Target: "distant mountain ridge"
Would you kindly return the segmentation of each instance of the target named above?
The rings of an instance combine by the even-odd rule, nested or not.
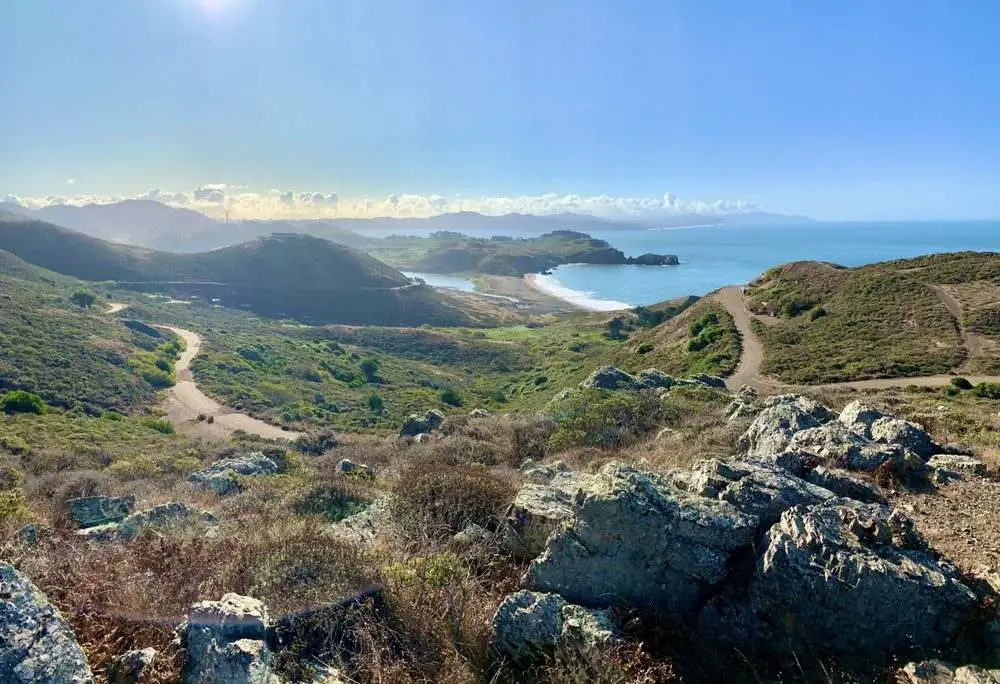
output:
[[[682,214],[660,219],[611,219],[576,213],[541,215],[513,213],[496,216],[467,211],[417,218],[358,218],[219,221],[193,210],[173,207],[153,200],[126,200],[115,204],[55,205],[39,209],[29,209],[12,202],[0,203],[0,210],[56,224],[87,235],[105,240],[173,252],[192,253],[233,245],[277,232],[300,232],[328,239],[362,250],[371,248],[372,238],[363,234],[370,231],[449,231],[469,233],[487,233],[491,231],[520,231],[539,234],[561,230],[584,232],[678,227],[718,223],[732,225],[767,222],[806,222],[808,218],[759,212],[738,214]]]

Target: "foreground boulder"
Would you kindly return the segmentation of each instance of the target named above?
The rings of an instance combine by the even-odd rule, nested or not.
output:
[[[12,684],[93,684],[93,678],[85,656],[69,627],[56,609],[30,581],[8,564],[0,563],[0,681]]]
[[[598,647],[615,641],[616,628],[607,611],[587,609],[570,603],[557,594],[520,591],[508,596],[497,610],[492,620],[494,648],[514,661],[523,663],[543,656],[558,644],[576,649],[579,654],[586,656]]]
[[[940,648],[949,645],[969,619],[977,597],[961,580],[956,568],[934,557],[908,517],[886,506],[838,498],[812,506],[797,506],[787,511],[767,533],[749,588],[716,600],[702,616],[705,629],[719,635],[735,635],[738,640],[773,649],[794,651],[821,645],[825,651],[853,658],[882,658],[888,653]],[[728,609],[720,607],[728,600],[732,601]]]
[[[441,411],[434,409],[430,409],[422,417],[418,414],[411,414],[405,420],[400,431],[400,436],[416,436],[422,433],[429,433],[435,430],[443,423],[445,416]]]
[[[525,558],[533,558],[542,552],[550,535],[574,516],[577,493],[593,485],[595,476],[567,471],[553,473],[546,484],[527,484],[519,490],[507,512],[506,520],[509,542],[512,551]]]
[[[988,670],[975,665],[959,666],[953,666],[938,660],[929,660],[925,661],[909,663],[899,671],[899,680],[908,684],[1000,684],[1000,670]]]
[[[557,526],[544,551],[529,567],[529,581],[536,590],[559,593],[570,602],[590,606],[622,605],[677,614],[688,612],[698,601],[702,590],[726,577],[728,559],[735,550],[750,546],[759,523],[755,516],[744,514],[729,502],[692,493],[666,477],[611,462],[590,479],[582,481],[574,498],[556,496],[553,490],[543,499],[552,504],[547,516]],[[559,528],[557,519],[567,523]],[[543,498],[538,492],[532,498]]]
[[[258,600],[229,592],[218,601],[205,601],[194,604],[189,611],[187,620],[177,628],[178,643],[186,652],[181,684],[276,684],[271,663],[272,654],[266,643],[270,622],[266,607]]]
[[[789,441],[787,447],[789,451],[811,454],[827,464],[834,464],[851,470],[866,471],[873,471],[887,462],[891,463],[901,470],[912,470],[921,466],[923,461],[899,445],[875,442],[851,430],[839,422],[834,421],[818,427],[801,430],[795,433]]]
[[[240,492],[240,478],[270,475],[279,473],[279,467],[274,461],[259,452],[255,452],[241,456],[219,460],[202,470],[189,475],[189,480],[198,485],[209,489],[219,496]]]
[[[738,442],[739,454],[752,459],[772,459],[786,450],[794,435],[803,430],[820,427],[821,423],[811,412],[793,401],[775,402],[761,410]]]
[[[595,370],[581,383],[581,387],[587,389],[603,389],[608,390],[633,389],[636,384],[636,377],[613,366],[604,366]]]
[[[142,684],[150,678],[144,676],[149,671],[157,655],[156,650],[152,647],[139,650],[131,650],[112,659],[107,668],[108,684]]]
[[[95,496],[68,499],[66,503],[71,517],[78,528],[87,528],[121,521],[133,511],[135,504],[135,497],[130,495],[123,497]]]

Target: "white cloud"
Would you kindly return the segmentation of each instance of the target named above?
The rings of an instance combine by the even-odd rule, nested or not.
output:
[[[189,191],[166,191],[156,188],[130,198],[159,201],[172,206],[195,210],[219,218],[227,212],[233,219],[289,219],[328,218],[421,217],[460,211],[473,211],[493,215],[520,213],[541,215],[568,212],[587,214],[606,218],[655,220],[683,214],[711,215],[741,213],[757,210],[756,206],[744,201],[717,200],[713,201],[684,200],[669,192],[657,197],[642,197],[545,193],[536,195],[474,197],[408,194],[394,194],[380,198],[346,198],[337,193],[278,189],[256,192],[241,186],[215,183],[202,185]],[[56,195],[44,197],[16,197],[8,194],[7,199],[31,208],[63,204],[81,205],[114,203],[127,197],[82,195],[71,197]]]
[[[77,178],[70,178],[66,180],[66,183],[71,186],[75,186],[77,184],[78,180]]]

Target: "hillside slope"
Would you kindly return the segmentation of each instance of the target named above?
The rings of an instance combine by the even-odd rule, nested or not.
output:
[[[747,305],[757,317],[752,326],[764,346],[763,372],[784,381],[810,384],[876,378],[885,378],[996,370],[1000,343],[1000,331],[989,324],[1000,298],[1000,254],[970,253],[937,255],[875,264],[850,269],[818,262],[800,262],[774,268],[760,277],[747,292]]]

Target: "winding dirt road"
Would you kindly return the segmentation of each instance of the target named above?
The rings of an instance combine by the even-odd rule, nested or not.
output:
[[[177,381],[167,392],[165,404],[169,421],[187,432],[208,438],[225,439],[238,429],[267,439],[294,440],[300,436],[299,432],[288,431],[227,407],[204,394],[197,386],[190,370],[190,364],[201,349],[201,337],[192,331],[176,327],[154,324],[153,327],[170,331],[185,341],[186,346],[175,366]],[[109,303],[105,314],[115,314],[127,308],[129,304]],[[212,418],[211,424],[207,420],[208,416]],[[204,420],[198,420],[201,415]]]
[[[762,375],[760,371],[763,360],[763,346],[751,326],[752,315],[745,306],[741,286],[729,286],[719,291],[715,296],[732,316],[741,338],[742,351],[737,370],[726,380],[728,389],[735,390],[745,384],[763,393],[771,393],[806,387],[869,389],[880,389],[913,385],[930,387],[948,385],[956,375],[937,375],[863,380],[813,385],[795,385]],[[957,301],[946,292],[938,290],[945,305],[956,319],[961,322],[961,311]],[[1000,382],[1000,376],[976,375],[964,375],[971,383]],[[962,330],[963,341],[967,339],[966,332]]]

